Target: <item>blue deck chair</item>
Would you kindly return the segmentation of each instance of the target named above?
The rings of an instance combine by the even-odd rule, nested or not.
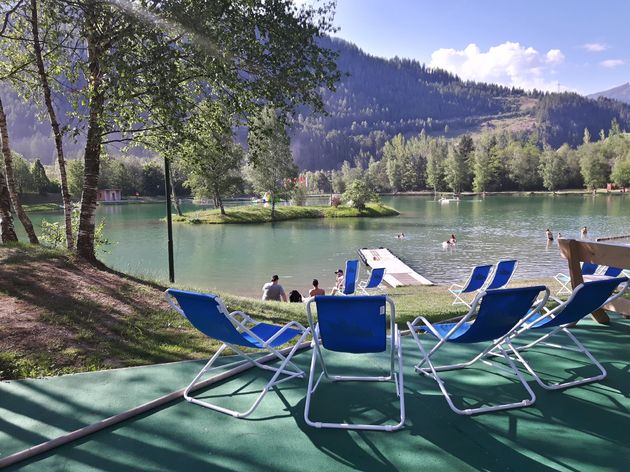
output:
[[[373,268],[371,272],[368,280],[364,280],[359,282],[358,287],[362,294],[369,295],[368,290],[380,290],[380,285],[383,279],[385,271],[385,268]]]
[[[492,265],[481,265],[473,268],[469,277],[463,285],[457,284],[452,284],[448,290],[455,298],[452,305],[463,304],[470,308],[471,304],[462,297],[463,294],[467,294],[477,292],[482,289],[487,280],[492,268]]]
[[[566,294],[570,294],[572,290],[570,286],[571,279],[569,275],[562,273],[558,273],[554,278],[562,287],[555,293],[558,295]],[[584,262],[581,267],[582,275],[585,276],[591,276],[595,274],[600,265]]]
[[[599,273],[596,272],[594,275],[588,275],[584,277],[584,281],[588,281],[601,280],[607,278],[615,278],[620,276],[624,270],[620,268],[608,266],[603,272]]]
[[[508,345],[517,358],[535,379],[540,386],[548,390],[557,390],[594,382],[604,379],[607,374],[605,369],[574,335],[569,329],[573,324],[625,293],[628,289],[628,278],[622,277],[586,282],[578,285],[566,302],[553,298],[561,304],[552,310],[545,309],[536,312],[516,331],[511,334],[508,340]],[[576,351],[584,354],[600,371],[599,375],[582,379],[560,383],[545,383],[525,359],[522,353],[538,345]],[[539,330],[548,332],[534,341],[521,346],[516,346],[512,343],[521,335],[529,331],[535,332]],[[565,334],[578,348],[559,344],[547,342],[550,338],[561,333]],[[618,286],[620,289],[618,293],[614,293]]]
[[[399,332],[395,322],[395,309],[393,301],[385,296],[363,296],[349,297],[317,296],[307,303],[307,314],[313,337],[313,349],[304,416],[306,424],[318,428],[328,428],[393,431],[402,427],[405,419],[402,355]],[[400,421],[395,424],[363,424],[329,423],[314,421],[309,418],[311,398],[323,377],[334,382],[346,381],[373,382],[393,381],[396,386],[396,393],[400,402]],[[390,347],[390,367],[388,376],[353,376],[335,375],[331,373],[325,361],[325,350],[357,354],[386,352],[388,343]],[[389,305],[389,316],[390,337],[386,335],[387,325],[386,303]],[[317,324],[315,324],[312,307],[315,302],[317,313]],[[317,363],[321,366],[322,371],[315,382]]]
[[[299,346],[310,331],[295,320],[283,326],[279,326],[257,322],[243,312],[237,311],[229,313],[222,300],[214,295],[183,291],[170,288],[165,293],[167,302],[177,311],[188,319],[194,327],[209,337],[223,342],[223,344],[196,376],[184,391],[184,397],[187,401],[239,418],[244,418],[251,414],[260,403],[265,395],[273,386],[296,377],[304,378],[304,372],[292,363],[291,359]],[[194,398],[189,395],[190,390],[200,380],[202,376],[211,370],[214,362],[228,346],[243,359],[239,364],[250,362],[262,369],[274,372],[272,377],[262,390],[250,408],[242,413]],[[246,348],[267,351],[282,362],[277,368],[262,363],[241,349]],[[288,355],[284,355],[276,348],[296,338],[300,338]]]
[[[511,279],[514,274],[518,264],[517,260],[500,260],[497,265],[493,273],[492,279],[490,281],[482,290],[489,290],[503,288],[507,286]]]
[[[359,260],[347,260],[346,265],[344,277],[344,286],[342,292],[345,295],[350,295],[354,293],[356,289],[358,275],[359,269]]]
[[[423,358],[414,368],[418,373],[429,376],[436,381],[450,408],[456,413],[462,415],[469,415],[529,406],[535,402],[536,396],[504,349],[503,343],[510,335],[523,324],[535,304],[534,310],[542,309],[549,296],[549,290],[543,286],[496,290],[478,293],[469,312],[458,323],[444,323],[432,325],[425,317],[420,316],[407,324]],[[468,368],[479,361],[486,363],[516,375],[529,395],[529,399],[516,402],[497,405],[463,409],[456,407],[444,383],[438,372]],[[434,365],[432,358],[442,347],[451,343],[459,344],[480,343],[484,346],[480,353],[467,362],[440,366]],[[434,347],[427,352],[423,346],[418,334],[422,331],[439,339]],[[502,365],[496,365],[487,361],[486,356],[497,351],[507,362],[509,369]],[[537,302],[537,296],[544,291],[545,295]]]

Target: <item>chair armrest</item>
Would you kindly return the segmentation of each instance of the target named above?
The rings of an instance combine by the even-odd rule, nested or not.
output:
[[[276,338],[282,334],[288,329],[294,326],[298,327],[298,328],[302,333],[302,334],[306,333],[310,331],[310,327],[306,329],[303,325],[296,321],[292,321],[282,327],[278,332],[268,339],[265,343],[266,344],[272,343]]]
[[[259,324],[259,322],[254,320],[250,316],[243,312],[239,310],[236,311],[232,312],[231,311],[230,316],[233,317],[240,316],[242,317],[241,323],[251,323],[255,325]]]

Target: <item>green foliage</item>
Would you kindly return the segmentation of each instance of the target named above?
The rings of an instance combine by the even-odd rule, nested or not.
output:
[[[507,167],[510,179],[516,183],[518,189],[523,190],[534,190],[540,188],[542,180],[539,173],[540,161],[540,150],[530,141],[526,142],[515,142],[510,145],[507,150],[508,160]]]
[[[492,136],[484,135],[480,140],[475,149],[472,156],[473,168],[473,191],[480,192],[496,190],[500,187],[500,179],[501,163],[498,154],[496,137]]]
[[[369,203],[362,209],[341,205],[335,207],[323,206],[278,206],[272,219],[271,209],[267,207],[232,207],[227,209],[225,215],[221,214],[219,210],[209,210],[198,212],[185,213],[183,217],[174,217],[174,221],[185,222],[196,224],[227,224],[260,223],[307,218],[369,217],[378,217],[395,216],[399,214],[395,209],[378,203]]]
[[[31,170],[27,161],[23,157],[16,153],[12,153],[12,161],[15,181],[18,193],[29,192],[36,192],[37,190],[35,186]]]
[[[251,164],[249,176],[255,190],[261,193],[270,192],[272,204],[271,214],[273,218],[275,211],[275,202],[277,198],[287,199],[294,187],[298,172],[289,145],[289,140],[284,125],[279,119],[276,111],[271,108],[266,108],[253,119],[248,135],[249,157]]]
[[[69,191],[72,196],[74,200],[80,200],[83,186],[84,174],[84,165],[82,160],[78,159],[76,160],[71,160],[66,163],[67,171],[68,185]]]
[[[551,191],[555,191],[563,187],[566,183],[568,175],[568,167],[567,163],[564,159],[563,153],[557,152],[550,148],[546,148],[540,156],[540,165],[539,170],[542,177],[545,188]]]
[[[36,159],[31,168],[31,173],[32,183],[35,190],[41,195],[45,195],[50,187],[50,181],[40,160]]]
[[[615,163],[611,174],[611,178],[616,185],[621,188],[626,188],[630,187],[630,150],[627,155],[622,159],[618,159]]]
[[[63,222],[50,222],[42,218],[41,225],[41,233],[39,236],[40,243],[45,246],[54,249],[64,249],[66,246],[65,226]],[[95,231],[95,247],[103,252],[107,252],[106,247],[113,243],[104,236],[105,224],[105,217],[100,222],[96,224]],[[72,214],[72,223],[73,233],[77,234],[79,226],[80,213],[77,208]]]
[[[599,151],[599,147],[594,143],[582,145],[579,151],[580,157],[580,167],[585,186],[590,189],[594,189],[602,187],[607,183],[610,172],[610,167],[603,154]]]
[[[212,198],[216,206],[224,212],[222,198],[231,195],[243,188],[243,180],[241,174],[241,169],[244,158],[244,152],[241,146],[234,141],[232,129],[235,119],[223,105],[216,101],[207,100],[201,104],[187,126],[184,135],[179,137],[179,142],[174,146],[175,152],[181,159],[181,166],[188,176],[184,184],[190,189],[196,198]]]
[[[474,145],[471,137],[465,134],[459,141],[456,146],[450,146],[448,156],[445,161],[445,180],[450,189],[455,193],[459,193],[466,188],[470,179],[470,164],[469,160],[474,150]]]
[[[156,162],[150,162],[144,163],[142,170],[142,194],[148,196],[163,196],[165,193],[165,188],[164,171],[162,166]]]
[[[354,208],[361,210],[365,209],[367,202],[374,202],[378,201],[378,196],[367,183],[362,180],[355,180],[342,196],[343,201]]]
[[[306,204],[307,194],[306,189],[305,187],[301,185],[297,185],[294,189],[292,193],[292,201],[294,205],[299,206],[303,206]]]

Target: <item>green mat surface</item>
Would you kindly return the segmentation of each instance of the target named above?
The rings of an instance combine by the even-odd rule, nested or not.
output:
[[[464,418],[451,412],[433,380],[414,374],[413,365],[420,357],[410,337],[404,339],[406,422],[404,429],[394,433],[329,430],[308,427],[303,420],[306,380],[288,381],[269,393],[251,419],[238,420],[181,400],[8,469],[33,471],[142,470],[276,470],[283,471],[306,470],[501,470],[624,471],[630,468],[630,321],[614,317],[609,327],[585,321],[574,331],[609,372],[604,382],[557,392],[545,392],[528,377],[538,398],[534,407]],[[33,380],[0,383],[0,458],[138,405],[187,385],[203,362],[176,363]],[[314,397],[312,416],[321,421],[393,421],[398,413],[394,385],[357,383],[331,384],[323,382]],[[472,406],[523,399],[526,394],[513,376],[497,375],[484,366],[445,374],[457,405]],[[271,374],[252,370],[197,395],[231,407],[245,409]],[[593,374],[595,368],[587,366],[573,353],[542,350],[531,357],[545,379],[564,379]],[[361,356],[335,354],[330,357],[332,367],[354,374],[378,373],[387,368],[388,360],[385,355]],[[447,362],[464,360],[474,351],[467,347],[447,346],[451,349],[440,358]],[[296,355],[296,363],[306,370],[310,364],[311,350]]]

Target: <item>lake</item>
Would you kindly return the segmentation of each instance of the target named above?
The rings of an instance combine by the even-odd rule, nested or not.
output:
[[[259,225],[204,225],[174,224],[175,273],[177,282],[204,290],[218,289],[238,294],[258,296],[262,285],[274,274],[278,274],[285,289],[307,292],[312,278],[318,278],[322,287],[333,286],[335,269],[343,268],[346,259],[357,258],[357,249],[363,247],[387,247],[418,272],[433,282],[441,284],[464,281],[473,265],[495,262],[502,258],[516,258],[519,262],[516,278],[546,278],[567,269],[566,261],[560,256],[556,241],[548,246],[544,232],[549,226],[555,237],[559,231],[564,237],[579,238],[581,226],[587,226],[589,238],[630,233],[630,195],[557,195],[463,197],[459,202],[441,203],[430,197],[415,196],[383,197],[382,201],[400,211],[401,216],[375,219],[364,218],[320,219],[291,221]],[[105,236],[114,243],[98,256],[108,265],[122,271],[165,281],[168,276],[166,246],[166,224],[160,219],[164,217],[164,204],[99,205],[97,216],[106,220]],[[61,214],[31,214],[34,224],[39,228],[42,218],[61,221]],[[451,233],[456,233],[458,243],[454,249],[443,249],[442,242],[448,239]],[[196,208],[191,204],[185,204],[184,211]],[[397,233],[405,233],[405,239],[396,239]]]

